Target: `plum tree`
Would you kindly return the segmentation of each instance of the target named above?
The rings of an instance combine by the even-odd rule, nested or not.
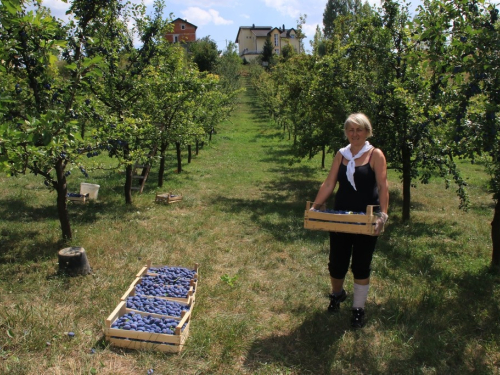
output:
[[[78,130],[78,117],[87,92],[83,81],[86,77],[98,75],[97,67],[100,57],[89,57],[83,52],[84,37],[88,24],[81,20],[76,24],[65,27],[51,16],[48,10],[42,7],[29,11],[26,3],[13,0],[6,0],[0,6],[0,80],[3,92],[0,101],[0,112],[3,117],[0,123],[0,170],[12,176],[27,173],[32,173],[44,180],[45,185],[57,192],[57,208],[63,239],[70,240],[72,236],[71,228],[66,204],[68,167],[79,165],[85,170],[81,164],[82,150],[92,147],[74,135]],[[62,56],[63,68],[59,69],[58,64]]]

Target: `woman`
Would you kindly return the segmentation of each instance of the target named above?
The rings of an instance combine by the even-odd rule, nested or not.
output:
[[[378,217],[375,228],[376,235],[380,234],[381,229],[388,219],[387,213],[389,201],[386,162],[383,152],[369,144],[367,140],[372,134],[372,128],[368,117],[361,113],[350,114],[345,122],[344,127],[345,134],[349,142],[348,146],[339,150],[334,158],[332,166],[327,178],[321,186],[311,209],[318,209],[332,193],[338,181],[339,188],[336,194],[334,209],[338,210],[358,212],[366,212],[367,205],[379,205],[381,210],[377,212]],[[378,237],[368,235],[334,232],[330,232],[330,252],[328,268],[330,274],[332,289],[328,310],[332,312],[338,311],[341,303],[346,299],[346,292],[343,288],[345,276],[352,258],[351,268],[354,278],[354,291],[352,309],[351,325],[356,328],[362,328],[365,323],[365,314],[364,309],[368,293],[372,257]]]

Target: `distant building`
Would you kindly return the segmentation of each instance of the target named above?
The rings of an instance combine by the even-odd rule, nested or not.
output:
[[[274,47],[274,51],[277,55],[281,55],[282,48],[286,45],[291,45],[296,52],[300,53],[300,42],[297,37],[297,33],[294,28],[286,29],[284,24],[282,28],[267,26],[240,26],[235,43],[237,43],[239,47],[239,56],[249,61],[253,60],[261,54],[267,37],[269,36]]]
[[[166,38],[169,42],[174,43],[183,42],[187,43],[196,41],[196,32],[197,26],[194,25],[180,18],[177,18],[170,23],[174,26],[172,31],[166,34]]]

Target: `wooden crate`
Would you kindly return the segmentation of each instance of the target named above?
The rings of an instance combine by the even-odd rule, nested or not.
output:
[[[316,211],[310,211],[310,207],[312,206],[312,202],[307,202],[304,219],[304,228],[313,230],[317,230],[333,232],[338,232],[362,234],[375,236],[375,224],[378,217],[373,214],[373,209],[378,206],[369,205],[367,208],[366,215],[358,214],[339,214],[327,213],[325,205],[321,207],[320,212]],[[384,228],[382,228],[380,234],[383,232]]]
[[[89,198],[89,194],[77,194],[70,196],[69,193],[67,196],[67,200],[70,201],[81,204],[84,204],[88,202]]]
[[[185,298],[156,296],[152,296],[152,297],[156,297],[173,301],[180,302],[188,304],[194,303],[194,290],[193,286],[190,286],[187,297]],[[128,289],[125,293],[121,298],[121,302],[122,301],[126,300],[127,297],[136,295],[135,289],[136,285],[140,284],[142,277],[137,277],[132,283]]]
[[[167,192],[169,193],[156,193],[155,200],[155,202],[169,204],[178,202],[182,200],[183,198],[181,194],[174,194],[171,192]]]
[[[127,297],[120,302],[121,305],[121,303],[125,304],[125,313],[130,312],[139,312],[143,314],[147,314],[158,318],[168,318],[178,320],[179,320],[183,317],[173,316],[172,316],[165,314],[160,314],[147,312],[131,308],[126,307],[126,302]],[[189,312],[191,312],[194,306],[194,300],[192,299],[187,303],[176,301],[172,301],[188,307],[189,307]],[[156,298],[167,299],[155,296],[142,296],[145,298],[150,299]],[[134,297],[130,295],[129,295],[128,297]]]
[[[145,275],[158,275],[151,269],[166,267],[180,267],[184,268],[189,269],[188,267],[179,266],[157,265],[152,265],[152,261],[148,260],[145,266],[137,273],[136,277],[141,277]],[[190,284],[193,288],[193,296],[196,292],[198,287],[199,271],[199,264],[195,263],[194,269],[190,269],[196,272],[193,278],[191,279]]]
[[[111,345],[130,349],[139,349],[156,350],[164,352],[178,353],[181,352],[189,334],[191,311],[185,313],[178,324],[173,335],[169,334],[144,332],[112,328],[112,324],[120,317],[128,312],[126,306],[125,302],[121,302],[106,320],[105,335],[106,339]],[[154,316],[154,314],[139,312],[134,312],[144,316]],[[185,328],[181,331],[185,323]]]

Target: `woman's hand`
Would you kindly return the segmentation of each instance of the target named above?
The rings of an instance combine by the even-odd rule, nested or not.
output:
[[[381,212],[376,220],[375,225],[375,234],[378,235],[380,234],[382,230],[388,219],[388,215],[384,212]]]

